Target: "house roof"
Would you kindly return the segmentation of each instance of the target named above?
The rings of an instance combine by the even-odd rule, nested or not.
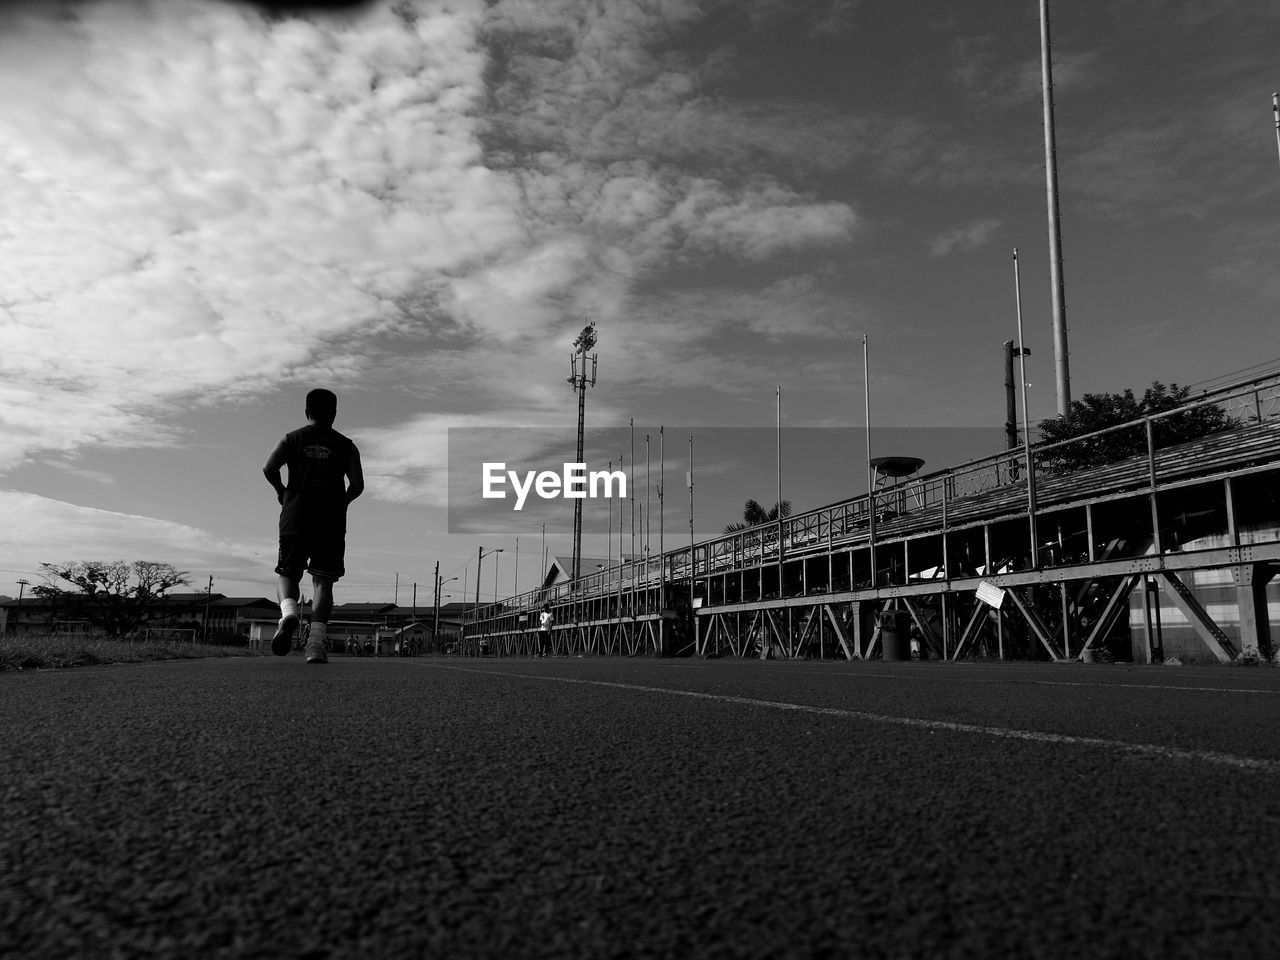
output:
[[[395,603],[364,602],[349,602],[335,605],[334,612],[345,615],[354,614],[393,614],[399,609]]]
[[[550,567],[544,577],[542,588],[547,588],[555,584],[572,579],[572,555],[567,556],[554,556]],[[617,565],[620,561],[618,557],[592,557],[582,556],[580,569],[584,577],[599,572],[601,568],[607,569]],[[638,559],[635,555],[623,554],[620,560],[627,561]]]
[[[273,600],[263,597],[229,597],[221,596],[211,602],[211,607],[224,608],[244,608],[248,607],[257,608],[262,607],[275,608],[279,605]]]
[[[420,619],[408,623],[394,629],[393,633],[398,636],[416,629],[422,629],[428,631],[432,630],[433,626],[433,621],[425,621]]]
[[[473,601],[454,601],[440,606],[440,612],[442,616],[449,615],[457,615],[472,609],[475,605]]]
[[[175,592],[166,594],[162,599],[170,603],[188,603],[205,602],[210,600],[210,595],[206,592]],[[213,593],[211,599],[215,602],[219,600],[224,599],[225,595],[218,593]]]

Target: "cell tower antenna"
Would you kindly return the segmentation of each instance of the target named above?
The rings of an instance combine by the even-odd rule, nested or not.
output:
[[[576,463],[583,463],[584,444],[585,395],[587,386],[596,385],[597,354],[589,353],[597,343],[596,326],[594,321],[585,326],[574,342],[574,351],[571,355],[571,375],[566,379],[578,394],[578,406]],[[581,547],[583,498],[576,498],[574,512],[572,579],[575,584],[581,577]],[[588,359],[590,363],[590,375],[586,374]]]

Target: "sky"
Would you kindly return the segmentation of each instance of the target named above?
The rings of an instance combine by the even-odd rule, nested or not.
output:
[[[689,436],[693,436],[697,536],[740,518],[744,499],[777,500],[776,423],[783,423],[783,495],[800,510],[865,492],[863,340],[866,336],[874,452],[925,456],[927,471],[998,450],[1005,411],[1001,343],[1017,336],[1012,250],[1018,248],[1032,421],[1055,415],[1037,3],[936,0],[387,0],[358,4],[259,4],[218,0],[0,2],[0,516],[0,595],[39,581],[42,561],[158,559],[188,571],[194,587],[232,596],[273,596],[277,505],[260,469],[283,434],[302,425],[305,391],[323,385],[340,396],[337,424],[360,447],[368,489],[352,507],[342,601],[428,602],[437,561],[448,601],[474,596],[477,550],[503,550],[484,560],[481,598],[534,587],[547,554],[571,553],[572,504],[555,500],[495,528],[473,529],[449,512],[449,486],[482,474],[449,440],[499,429],[575,436],[577,403],[567,379],[574,339],[587,322],[597,323],[597,380],[585,396],[590,468],[628,456],[632,421],[638,435],[631,491],[651,499],[663,428],[666,532],[688,539]],[[1053,60],[1067,321],[1073,396],[1169,381],[1197,385],[1279,360],[1280,171],[1271,95],[1279,87],[1280,6],[1241,1],[1080,0],[1053,4]],[[583,554],[617,556],[616,516],[586,532]],[[518,470],[560,469],[529,443],[500,451]],[[698,440],[731,428],[756,439],[697,456]],[[644,436],[650,436],[650,485],[645,485]]]

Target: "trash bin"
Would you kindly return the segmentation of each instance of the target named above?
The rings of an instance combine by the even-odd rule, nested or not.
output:
[[[909,637],[909,614],[903,611],[888,611],[881,614],[880,623],[882,657],[883,661],[905,661],[910,659]]]

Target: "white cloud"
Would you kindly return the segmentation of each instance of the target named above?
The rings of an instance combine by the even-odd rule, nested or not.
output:
[[[236,542],[220,538],[196,527],[153,518],[81,506],[24,492],[0,489],[0,515],[5,518],[6,559],[11,567],[38,570],[40,563],[85,560],[139,559],[173,563],[198,577],[212,574],[217,580],[237,584],[272,584],[276,545],[272,542]]]
[[[231,5],[179,2],[161,5],[119,2],[86,7],[77,26],[40,36],[44,57],[31,57],[23,31],[0,40],[0,81],[13,93],[0,108],[0,199],[6,207],[6,230],[0,236],[0,369],[10,384],[3,424],[7,464],[38,446],[66,449],[88,442],[136,443],[175,397],[259,391],[349,336],[407,322],[395,302],[424,279],[481,265],[523,241],[516,194],[508,178],[483,168],[473,117],[485,60],[475,40],[482,4],[420,5],[424,15],[412,30],[384,8],[343,29],[299,20],[271,23]]]
[[[13,93],[0,108],[0,199],[7,213],[0,244],[1,471],[42,450],[71,451],[90,444],[147,445],[173,442],[178,413],[189,405],[262,393],[319,370],[347,380],[408,369],[403,354],[449,343],[464,362],[491,364],[494,350],[531,374],[562,362],[557,337],[589,318],[622,324],[636,280],[666,268],[714,259],[761,263],[798,251],[849,244],[862,227],[853,207],[794,187],[780,174],[743,174],[741,151],[711,168],[662,133],[699,95],[698,64],[651,52],[650,40],[684,29],[709,9],[696,0],[637,5],[416,0],[417,20],[398,16],[387,2],[356,18],[267,21],[248,7],[183,0],[162,4],[115,0],[85,7],[69,23],[25,21],[0,38],[0,81]],[[506,81],[486,89],[487,43],[505,46]],[[473,396],[497,418],[514,400]],[[463,381],[469,373],[443,371],[444,380]]]
[[[934,257],[944,257],[956,252],[968,252],[985,245],[993,239],[1002,226],[1002,221],[994,218],[984,218],[951,229],[935,236],[929,242],[930,255]]]

